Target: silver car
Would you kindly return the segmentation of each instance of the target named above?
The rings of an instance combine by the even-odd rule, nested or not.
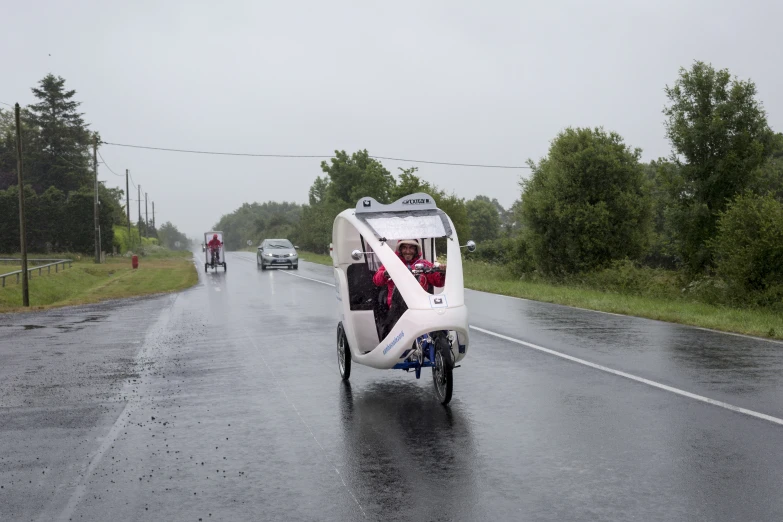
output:
[[[296,251],[297,247],[292,244],[288,239],[267,239],[262,242],[257,251],[257,264],[263,271],[270,267],[298,269],[298,255]]]

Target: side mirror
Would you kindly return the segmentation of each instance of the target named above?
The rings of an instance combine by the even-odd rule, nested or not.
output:
[[[461,246],[460,248],[467,248],[469,252],[474,252],[476,249],[476,243],[472,240],[468,240],[466,244],[466,245]]]
[[[300,248],[298,246],[294,246],[294,248],[298,250]]]
[[[360,250],[356,249],[351,252],[351,258],[357,261],[360,260],[362,256],[362,252]]]

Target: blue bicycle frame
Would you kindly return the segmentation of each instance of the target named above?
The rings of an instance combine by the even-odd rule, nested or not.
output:
[[[414,370],[417,379],[419,379],[421,374],[421,369],[425,367],[435,367],[435,345],[430,334],[425,334],[418,337],[416,341],[422,348],[422,360],[411,361],[407,360],[396,364],[392,369],[401,369],[407,371]],[[403,353],[402,358],[407,358],[415,348],[411,348]],[[442,331],[442,334],[447,335],[447,331]]]

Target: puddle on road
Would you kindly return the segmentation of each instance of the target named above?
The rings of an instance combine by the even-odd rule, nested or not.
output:
[[[11,328],[17,328],[21,327],[25,330],[29,330],[45,328],[47,327],[40,325],[34,325],[30,324],[20,325],[7,324],[5,325],[0,325],[0,327]]]
[[[75,331],[83,329],[86,325],[86,323],[93,323],[102,321],[108,317],[108,315],[102,314],[93,314],[72,322],[68,322],[64,324],[54,325],[48,325],[63,331]],[[46,328],[48,326],[32,324],[0,324],[0,328],[12,328],[28,330],[33,330]]]

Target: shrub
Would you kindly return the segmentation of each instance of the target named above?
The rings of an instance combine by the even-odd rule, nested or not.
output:
[[[507,265],[515,275],[520,275],[524,273],[528,273],[534,270],[534,264],[530,255],[528,245],[524,238],[518,237],[506,237],[498,239],[484,241],[477,244],[477,248],[475,252],[467,254],[467,259],[486,262],[486,263]]]
[[[642,257],[651,234],[651,205],[645,172],[639,163],[640,150],[629,148],[618,134],[600,129],[568,128],[553,140],[548,156],[536,164],[530,162],[532,176],[522,183],[523,189],[521,214],[528,231],[528,243],[537,267],[544,274],[558,276],[591,271],[608,266],[617,259]]]
[[[717,274],[726,281],[734,300],[740,302],[750,302],[764,306],[780,303],[783,296],[783,205],[770,194],[760,196],[748,192],[737,197],[719,217],[717,236],[709,243],[715,255]]]
[[[679,298],[681,285],[678,273],[670,270],[640,266],[627,259],[614,261],[609,267],[603,269],[570,277],[568,282],[579,284],[596,290],[649,297],[670,298]]]

